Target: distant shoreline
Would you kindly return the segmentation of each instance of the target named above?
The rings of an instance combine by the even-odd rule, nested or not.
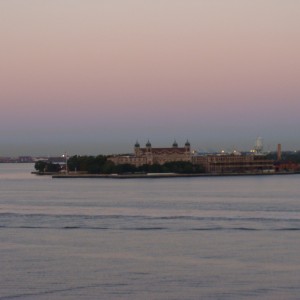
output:
[[[57,179],[88,179],[88,178],[93,179],[149,179],[172,178],[179,178],[202,177],[208,177],[241,176],[258,176],[291,175],[300,174],[300,172],[281,172],[267,173],[257,172],[255,173],[212,173],[190,174],[165,174],[161,173],[153,174],[126,174],[122,175],[118,174],[64,174],[52,174],[52,177],[52,178]],[[51,175],[51,174],[44,174],[47,175]],[[37,175],[42,175],[41,173]]]

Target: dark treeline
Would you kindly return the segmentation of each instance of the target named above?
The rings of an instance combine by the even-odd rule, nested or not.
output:
[[[115,166],[112,162],[107,160],[107,156],[102,155],[94,156],[78,156],[77,155],[70,157],[68,160],[68,169],[69,171],[73,171],[86,172],[92,174],[97,174],[101,173],[105,174],[109,174],[113,172]]]
[[[193,165],[192,163],[179,161],[180,162],[169,162],[162,165],[157,164],[149,165],[145,165],[138,167],[128,164],[124,164],[116,165],[112,162],[107,159],[107,156],[100,155],[96,156],[79,156],[75,155],[68,159],[68,170],[72,172],[86,172],[90,174],[111,174],[115,173],[119,174],[130,173],[179,173],[183,174],[204,173],[204,168],[200,165]],[[58,172],[61,166],[45,162],[37,162],[34,168],[40,172]]]
[[[92,174],[96,174],[103,173],[101,174],[122,173],[164,173],[168,172],[179,173],[203,173],[204,171],[203,167],[198,165],[194,165],[189,162],[170,162],[163,165],[156,164],[150,165],[145,165],[138,167],[136,167],[130,164],[124,164],[116,165],[112,162],[107,159],[107,156],[100,155],[95,157],[93,156],[74,156],[69,158],[68,163],[68,169],[71,171],[82,171],[87,172]]]
[[[289,162],[300,163],[300,151],[293,152],[291,151],[283,151],[281,155],[281,161],[285,162]],[[266,158],[274,160],[277,160],[277,152],[272,152],[268,154],[267,154]]]
[[[178,161],[176,162],[169,162],[162,165],[157,164],[149,165],[143,165],[139,167],[136,167],[132,165],[128,164],[123,164],[115,166],[115,173],[170,173],[189,174],[204,173],[204,169],[202,166],[198,165],[193,165],[193,164],[189,162]]]
[[[52,173],[59,172],[61,170],[61,166],[59,164],[55,164],[50,162],[40,161],[39,161],[35,163],[35,169],[39,172],[48,172]]]

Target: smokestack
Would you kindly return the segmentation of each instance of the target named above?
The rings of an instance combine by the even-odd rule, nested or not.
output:
[[[278,144],[277,147],[277,161],[280,161],[281,159],[281,155],[282,157],[281,153],[282,154],[281,148],[281,144]]]

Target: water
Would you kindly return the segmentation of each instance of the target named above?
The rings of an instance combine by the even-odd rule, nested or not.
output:
[[[300,238],[300,175],[275,176],[149,179],[115,180],[111,179],[52,179],[48,177],[39,177],[29,174],[34,166],[27,164],[0,164],[0,299],[255,299],[299,299],[300,287],[300,267],[299,260]]]

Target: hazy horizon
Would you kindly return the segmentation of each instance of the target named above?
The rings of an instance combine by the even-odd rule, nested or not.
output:
[[[300,125],[300,1],[260,0],[195,1],[191,0],[143,0],[87,0],[43,0],[12,0],[0,2],[0,33],[1,41],[0,64],[0,156],[13,155],[58,155],[66,151],[72,154],[100,154],[132,152],[134,143],[138,139],[142,146],[149,138],[153,146],[170,146],[175,139],[182,145],[188,138],[194,150],[251,150],[258,136],[263,137],[265,150],[275,150],[278,143],[282,144],[283,150],[300,150],[300,141],[296,130]]]
[[[63,155],[67,152],[68,156],[77,155],[98,155],[102,154],[104,155],[115,154],[134,153],[134,145],[136,141],[134,143],[124,144],[111,141],[113,142],[106,144],[83,144],[79,145],[75,144],[70,144],[66,147],[63,145],[55,145],[45,144],[36,147],[32,150],[32,146],[24,144],[22,145],[21,149],[16,145],[1,146],[2,150],[0,157],[14,157],[27,155],[32,156],[59,156]],[[250,143],[245,143],[246,146],[242,147],[238,146],[238,143],[227,146],[219,146],[219,143],[212,143],[205,145],[198,142],[198,146],[191,143],[191,150],[199,152],[219,152],[224,151],[230,153],[234,151],[246,152],[255,149],[255,140]],[[172,147],[174,139],[166,142],[156,140],[156,143],[153,143],[153,140],[150,140],[152,147]],[[277,151],[277,144],[270,144],[263,141],[263,152],[267,153]],[[284,145],[282,145],[282,151],[300,151],[300,149],[294,148],[288,148]],[[179,147],[183,147],[186,140],[177,140]],[[145,147],[147,140],[139,140],[141,147]],[[17,149],[14,151],[9,152],[12,149]],[[113,147],[113,151],[109,150]],[[64,150],[68,148],[68,151]]]

